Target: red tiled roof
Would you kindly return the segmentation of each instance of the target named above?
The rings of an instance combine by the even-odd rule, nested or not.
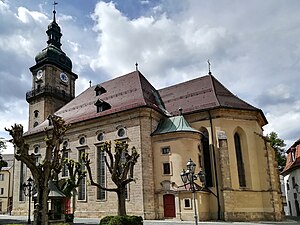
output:
[[[89,88],[83,92],[74,99],[57,111],[55,114],[64,118],[67,123],[74,123],[135,108],[146,106],[153,108],[168,116],[171,114],[176,115],[179,108],[183,108],[183,113],[189,113],[221,107],[258,111],[262,116],[267,125],[267,121],[262,111],[245,102],[234,95],[227,89],[212,75],[208,75],[169,87],[157,91],[139,71],[135,71],[128,74],[121,76],[98,85],[107,91],[99,96],[96,96],[95,86]],[[110,105],[110,109],[97,113],[97,107],[94,105],[99,99]],[[49,122],[46,121],[25,133],[28,134],[34,133],[42,131]]]
[[[74,99],[57,111],[55,114],[62,117],[67,123],[74,123],[122,111],[139,107],[147,106],[155,109],[163,113],[162,103],[160,101],[158,92],[146,79],[138,70],[125,75],[100,84],[99,85],[107,91],[98,96],[96,96],[95,86],[89,88],[83,92]],[[100,99],[109,104],[111,108],[102,112],[97,112],[97,108],[94,104]],[[25,133],[28,134],[26,135],[42,131],[44,127],[48,125],[48,121],[44,121],[43,123]]]
[[[294,170],[298,168],[300,168],[300,139],[298,139],[287,151],[288,154],[286,158],[286,164],[284,170],[282,172],[283,175],[285,175],[289,173],[289,172]],[[293,162],[292,157],[293,151],[295,151],[294,154],[295,159]]]
[[[188,113],[220,107],[260,111],[262,111],[247,103],[239,98],[233,94],[218,81],[213,75],[207,75],[202,77],[198,78],[182,83],[159,90],[159,92],[167,110],[171,113],[176,114],[179,108],[182,108],[184,113]]]

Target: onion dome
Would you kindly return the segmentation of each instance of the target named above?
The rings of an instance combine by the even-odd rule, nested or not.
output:
[[[61,29],[57,23],[55,17],[56,12],[54,9],[53,14],[53,21],[48,25],[48,29],[46,32],[48,36],[48,40],[47,42],[48,46],[39,53],[37,55],[35,58],[36,64],[45,63],[51,63],[56,65],[67,71],[71,71],[72,69],[72,62],[70,58],[61,50],[61,35],[62,37]]]

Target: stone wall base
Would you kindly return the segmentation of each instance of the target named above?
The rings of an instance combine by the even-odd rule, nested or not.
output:
[[[225,212],[224,215],[224,220],[227,221],[278,221],[282,220],[282,219],[281,215],[276,215],[276,213],[266,212]]]

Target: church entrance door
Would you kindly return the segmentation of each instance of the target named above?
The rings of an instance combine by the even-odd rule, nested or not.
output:
[[[176,217],[175,208],[175,199],[174,195],[170,194],[167,194],[163,196],[164,212],[164,216],[165,218]]]

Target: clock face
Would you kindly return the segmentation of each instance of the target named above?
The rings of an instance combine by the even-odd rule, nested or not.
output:
[[[41,79],[44,73],[43,70],[38,70],[36,76],[37,79]]]
[[[61,73],[60,76],[61,81],[66,82],[64,83],[68,82],[68,77],[65,73]]]

